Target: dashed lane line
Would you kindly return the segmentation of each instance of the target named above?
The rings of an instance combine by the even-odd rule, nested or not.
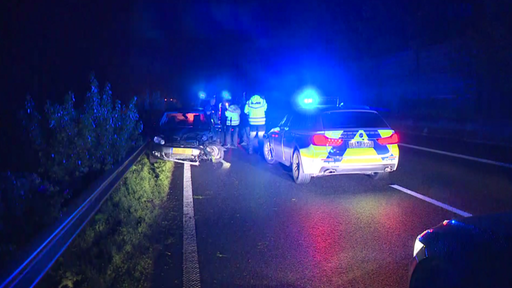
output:
[[[183,287],[188,288],[201,288],[200,279],[200,274],[198,260],[196,229],[194,214],[191,174],[191,169],[190,164],[184,164],[184,172],[183,207],[183,273]]]
[[[415,197],[447,210],[462,216],[465,217],[469,217],[473,215],[471,214],[453,207],[423,195],[405,188],[398,185],[390,185],[390,187],[391,187],[398,190]]]
[[[508,163],[501,162],[485,159],[470,156],[454,153],[439,150],[422,147],[408,144],[405,144],[401,143],[400,146],[402,146],[420,150],[436,153],[451,156],[480,162],[509,168],[512,168],[512,164]]]

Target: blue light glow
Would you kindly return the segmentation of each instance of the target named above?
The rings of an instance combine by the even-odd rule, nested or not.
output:
[[[206,93],[204,91],[200,91],[198,94],[199,98],[201,99],[205,99],[206,97]]]
[[[306,88],[300,93],[298,97],[298,101],[300,105],[303,109],[312,109],[317,107],[320,98],[319,94],[315,89],[311,88]]]

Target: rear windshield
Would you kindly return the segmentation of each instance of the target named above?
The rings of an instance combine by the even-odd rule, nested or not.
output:
[[[203,113],[183,113],[165,113],[161,120],[160,126],[163,129],[192,128],[203,128],[208,127],[208,123],[206,118]]]
[[[386,122],[376,113],[372,112],[358,111],[337,111],[333,112],[327,112],[322,115],[322,119],[323,125],[325,130],[333,129],[348,128],[387,128],[388,126]]]

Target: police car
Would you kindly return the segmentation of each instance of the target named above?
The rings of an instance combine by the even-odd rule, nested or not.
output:
[[[319,108],[312,111],[296,111],[287,115],[277,127],[270,130],[265,136],[263,150],[266,161],[270,164],[279,162],[291,167],[295,182],[300,184],[309,182],[312,177],[340,174],[365,174],[375,179],[380,178],[397,169],[399,157],[398,136],[389,126],[377,112],[364,107],[334,107]]]

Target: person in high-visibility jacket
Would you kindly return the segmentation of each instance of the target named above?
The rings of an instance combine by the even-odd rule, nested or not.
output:
[[[238,105],[232,104],[227,108],[226,112],[226,132],[225,145],[229,148],[236,148],[238,143],[238,132],[240,121],[240,117],[241,111]]]
[[[265,132],[266,126],[265,127],[266,121],[265,113],[267,109],[267,104],[265,99],[258,95],[253,95],[247,102],[244,111],[248,116],[248,119],[250,127],[249,152],[251,155],[253,152],[254,139],[257,134],[259,140],[262,140]]]

